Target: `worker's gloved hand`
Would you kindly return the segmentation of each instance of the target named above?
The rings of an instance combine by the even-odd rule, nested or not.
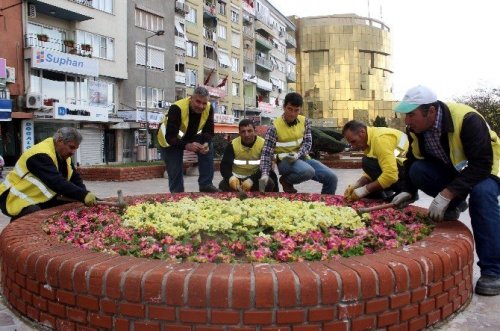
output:
[[[446,198],[440,193],[434,198],[429,208],[429,215],[433,220],[438,221],[438,222],[443,220],[445,212],[450,202],[450,200]]]
[[[264,193],[266,189],[266,187],[269,181],[269,176],[267,175],[262,175],[260,179],[259,180],[259,191],[262,193]]]
[[[200,153],[203,154],[207,154],[209,151],[209,146],[208,142],[205,142],[202,146],[201,150],[200,148]]]
[[[365,186],[362,186],[355,189],[353,191],[347,200],[350,201],[357,201],[366,196],[370,193],[367,189],[365,184]]]
[[[344,199],[348,200],[352,193],[357,187],[355,184],[351,184],[353,185],[348,185],[348,186],[345,191],[344,194]]]
[[[290,163],[295,163],[298,159],[298,153],[289,153],[288,155],[284,157],[285,160]]]
[[[247,192],[251,190],[253,185],[253,181],[249,178],[248,178],[241,183],[241,187],[243,191]]]
[[[97,199],[96,195],[91,192],[88,192],[84,199],[84,202],[86,206],[93,206],[97,203]]]
[[[238,191],[238,190],[240,187],[240,180],[235,176],[231,176],[229,179],[229,184],[230,188],[234,190],[234,191]]]
[[[402,192],[395,196],[391,202],[393,204],[397,207],[399,208],[403,208],[409,205],[412,199],[412,194],[411,194],[408,192]]]

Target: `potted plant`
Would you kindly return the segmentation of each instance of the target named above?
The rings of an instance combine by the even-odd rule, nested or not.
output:
[[[65,46],[73,48],[75,43],[75,41],[71,39],[65,39],[63,42]]]
[[[37,34],[38,41],[39,40],[45,42],[47,42],[49,39],[48,35],[44,34]]]
[[[92,49],[91,45],[89,44],[81,44],[81,49],[85,51],[91,51]]]

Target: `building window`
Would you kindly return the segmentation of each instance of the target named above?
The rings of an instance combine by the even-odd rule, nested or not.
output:
[[[226,4],[222,2],[219,2],[218,5],[218,13],[221,15],[225,16],[226,14]]]
[[[109,13],[113,13],[113,0],[94,0],[89,2],[91,3],[93,8]]]
[[[195,58],[198,57],[198,44],[195,42],[191,41],[187,41],[186,44],[186,56],[193,57]]]
[[[175,23],[175,32],[175,36],[183,38],[185,38],[185,28],[184,23],[176,20]]]
[[[232,83],[232,96],[239,96],[239,83]]]
[[[114,38],[104,36],[82,31],[76,31],[76,40],[77,44],[87,44],[91,45],[92,49],[92,56],[98,58],[110,60],[114,59]]]
[[[190,8],[189,12],[186,16],[186,20],[192,23],[197,23],[197,10],[191,7]]]
[[[161,108],[161,101],[164,100],[164,89],[154,88],[148,87],[148,108]],[[146,98],[145,91],[145,87],[141,86],[136,86],[136,107],[145,107],[145,102]]]
[[[148,45],[148,68],[156,69],[164,71],[165,61],[165,53],[164,49],[163,49]],[[140,44],[136,44],[136,65],[143,66],[145,65],[145,45]]]
[[[191,69],[186,69],[186,86],[193,86],[191,87],[197,86],[197,70]]]
[[[227,51],[222,49],[219,49],[218,52],[219,59],[219,64],[221,68],[228,68],[232,66],[232,64]]]
[[[234,57],[232,57],[232,71],[235,72],[239,72],[239,59]]]
[[[164,30],[164,17],[136,8],[135,9],[135,26],[152,31]]]
[[[231,9],[231,21],[235,23],[239,23],[239,16],[240,16],[238,12],[239,11],[237,11],[233,9]]]
[[[223,39],[227,39],[227,31],[226,27],[220,24],[218,24],[218,37],[222,38]]]
[[[240,48],[241,44],[241,35],[239,33],[232,31],[231,42],[232,46],[236,48]]]

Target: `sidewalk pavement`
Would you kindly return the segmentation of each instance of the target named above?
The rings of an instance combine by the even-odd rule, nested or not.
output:
[[[474,294],[470,305],[447,323],[432,329],[447,331],[500,330],[500,314],[494,312],[500,311],[500,296],[492,297],[479,296]],[[153,193],[161,193],[168,192],[168,180],[163,178],[128,182],[85,182],[87,188],[101,198],[116,197],[118,188],[123,191],[124,196],[128,196]],[[0,331],[15,330],[19,331],[34,330],[33,324],[24,318],[18,316],[6,306],[3,297],[0,301]],[[334,169],[339,179],[337,194],[342,194],[349,183],[355,182],[362,172],[358,169]],[[316,193],[321,192],[321,185],[313,180],[295,186],[299,192]],[[185,176],[185,192],[198,192],[197,176]],[[420,200],[415,205],[427,208],[433,199],[419,191]],[[459,220],[471,228],[469,215],[467,211],[460,216]],[[8,223],[9,219],[0,213],[0,232]],[[473,274],[474,284],[479,277],[479,268],[475,265]],[[216,187],[221,179],[220,173],[216,172],[213,183]]]

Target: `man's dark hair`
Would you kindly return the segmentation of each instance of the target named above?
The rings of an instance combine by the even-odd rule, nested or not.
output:
[[[251,125],[255,130],[255,125],[253,121],[249,119],[244,119],[239,122],[239,128],[244,127]]]
[[[365,129],[365,131],[367,127],[363,122],[356,120],[351,120],[345,124],[342,130],[342,135],[346,135],[345,134],[346,131],[350,131],[356,134],[362,129]]]
[[[431,106],[434,106],[436,110],[436,112],[439,107],[439,101],[436,102],[428,104],[421,105],[417,108],[420,108],[423,115],[426,116],[427,116],[428,113]]]
[[[291,92],[287,94],[284,99],[283,106],[284,107],[289,104],[293,105],[291,106],[296,106],[301,107],[303,104],[303,99],[301,95],[299,93],[295,92]]]

